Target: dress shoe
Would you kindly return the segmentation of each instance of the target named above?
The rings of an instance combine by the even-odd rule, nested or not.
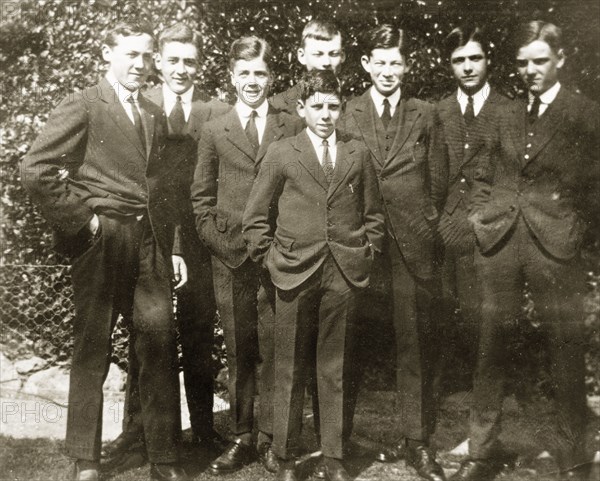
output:
[[[99,466],[97,462],[88,461],[84,460],[77,460],[74,464],[73,474],[72,479],[75,481],[99,481]]]
[[[421,477],[429,481],[447,481],[442,467],[436,462],[433,452],[427,447],[422,445],[413,448],[411,447],[407,448],[406,453],[406,463],[414,468]]]
[[[122,432],[116,439],[102,446],[101,457],[107,459],[117,456],[129,450],[134,449],[145,448],[144,435],[136,432]]]
[[[377,451],[376,449],[375,458],[376,460],[383,463],[392,463],[397,461],[403,458],[405,454],[405,448],[403,444],[398,444],[400,445],[390,447],[386,446],[381,446]]]
[[[345,469],[341,462],[337,459],[327,458],[324,462],[326,477],[325,479],[329,481],[352,481],[352,479]]]
[[[492,481],[500,471],[500,469],[497,464],[484,460],[466,460],[461,465],[459,469],[450,479],[450,481]]]
[[[273,473],[277,473],[279,469],[279,462],[277,458],[273,452],[271,443],[263,442],[258,447],[258,452],[259,458],[262,464],[267,471]]]
[[[295,461],[280,461],[276,459],[279,467],[275,479],[277,481],[297,481],[298,479],[296,474]]]
[[[326,469],[323,457],[321,456],[318,460],[313,470],[312,477],[319,480],[326,479],[327,475],[326,473]]]
[[[151,466],[151,479],[162,481],[190,481],[186,473],[183,468],[175,464],[167,463],[160,463],[154,464],[154,462]]]
[[[243,444],[240,439],[237,439],[228,445],[225,451],[215,460],[210,465],[209,470],[213,475],[225,474],[237,471],[253,460],[255,454],[253,449],[251,446]]]

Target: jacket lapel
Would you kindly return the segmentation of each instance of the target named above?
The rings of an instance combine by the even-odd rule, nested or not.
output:
[[[398,113],[399,117],[399,127],[396,133],[396,136],[392,145],[389,155],[388,155],[385,163],[387,164],[390,160],[394,158],[398,151],[403,147],[411,133],[416,122],[421,114],[417,107],[412,103],[402,99],[398,107],[399,111]]]
[[[253,148],[248,140],[245,132],[242,127],[238,114],[235,108],[234,108],[225,115],[225,130],[227,139],[250,159],[254,162],[255,158],[255,154]]]
[[[324,190],[328,191],[330,187],[322,167],[317,157],[314,147],[305,130],[296,136],[294,147],[299,153],[298,159],[300,163]]]
[[[361,131],[364,142],[371,152],[374,157],[382,166],[385,160],[382,156],[379,147],[373,111],[374,111],[374,106],[368,89],[357,101],[352,112],[358,127]]]
[[[269,106],[269,110],[267,115],[265,129],[255,161],[260,162],[264,156],[270,144],[280,139],[284,136],[284,123],[273,107]]]
[[[328,199],[332,196],[343,182],[354,163],[352,156],[354,149],[353,147],[348,147],[345,143],[338,141],[336,145],[337,147],[336,159],[332,182],[331,183],[328,190]]]
[[[143,111],[143,115],[142,120],[144,125],[145,141],[147,151],[145,156],[146,160],[150,155],[152,149],[154,137],[155,127],[155,116],[152,109],[149,101],[143,97],[140,92],[138,97],[140,106]]]
[[[199,139],[200,131],[203,123],[207,121],[209,116],[208,115],[209,110],[205,106],[197,89],[195,87],[192,99],[192,106],[190,116],[183,132],[185,134],[189,134],[197,140]]]
[[[445,136],[453,151],[455,156],[462,165],[464,154],[464,147],[466,131],[461,110],[455,94],[454,94],[439,105],[439,114],[443,123]]]

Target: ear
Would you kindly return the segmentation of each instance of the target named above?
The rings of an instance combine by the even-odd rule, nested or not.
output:
[[[559,49],[557,53],[558,61],[556,67],[558,69],[562,68],[565,62],[565,54],[563,49]]]
[[[367,55],[363,55],[361,58],[361,64],[363,68],[366,72],[371,73],[370,59],[369,58]]]
[[[230,73],[230,81],[232,85],[236,88],[236,92],[237,91],[237,87],[235,82],[234,77],[233,71],[230,70],[229,75]]]
[[[297,58],[300,64],[306,66],[306,61],[305,52],[303,48],[301,46],[297,51]]]
[[[101,48],[102,56],[105,61],[110,63],[111,62],[112,54],[112,48],[106,44],[102,44]]]
[[[154,58],[155,68],[159,71],[161,71],[161,67],[160,65],[162,58],[161,54],[162,53],[158,52],[154,54]]]
[[[343,63],[345,61],[346,57],[345,51],[343,49],[341,52],[341,63]]]
[[[304,101],[298,98],[296,108],[298,114],[301,118],[305,118],[305,108]]]

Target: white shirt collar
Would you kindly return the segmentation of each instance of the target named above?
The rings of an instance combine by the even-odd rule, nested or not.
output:
[[[194,86],[193,86],[185,92],[181,94],[176,94],[168,87],[166,83],[162,84],[163,97],[165,104],[174,104],[176,101],[176,96],[180,95],[182,104],[191,104],[192,102],[193,94],[194,90]]]
[[[560,82],[557,81],[552,87],[539,96],[540,101],[542,104],[549,105],[554,101],[558,94],[560,90],[561,86]],[[528,94],[530,104],[532,104],[534,96],[530,91]]]
[[[398,88],[394,93],[387,97],[381,94],[375,87],[370,87],[370,94],[376,108],[378,115],[381,116],[384,108],[383,103],[384,99],[388,99],[390,103],[390,114],[393,115],[396,108],[399,102],[401,95],[401,88]]]
[[[314,133],[307,127],[306,130],[308,136],[314,148],[320,163],[322,163],[323,147],[323,141],[326,140],[328,141],[329,152],[332,160],[335,165],[336,153],[336,146],[337,138],[335,129],[333,132],[327,139],[323,139]]]
[[[472,95],[473,99],[473,108],[475,115],[478,115],[485,102],[489,98],[490,92],[490,86],[488,82],[486,82],[481,89]],[[468,99],[469,95],[465,92],[462,89],[458,88],[457,93],[457,100],[460,106],[463,113],[464,114],[466,107],[468,103]]]
[[[252,110],[256,110],[258,117],[263,119],[267,117],[268,109],[269,105],[266,99],[260,106],[256,108],[252,108],[248,106],[248,105],[241,101],[236,101],[235,108],[240,118],[245,119],[249,118]]]
[[[139,89],[132,92],[119,83],[113,73],[109,70],[106,75],[106,79],[110,85],[116,93],[118,97],[120,102],[123,104],[127,103],[129,98],[132,97],[136,102],[139,94]]]

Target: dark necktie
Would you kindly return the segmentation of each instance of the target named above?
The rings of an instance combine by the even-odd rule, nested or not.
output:
[[[182,104],[181,96],[177,95],[175,104],[172,109],[170,113],[168,118],[172,133],[175,135],[181,135],[186,124],[184,112]]]
[[[255,155],[258,152],[259,144],[258,132],[255,119],[258,115],[255,109],[251,111],[250,117],[246,125],[245,130],[246,135],[248,139],[254,150]]]
[[[322,144],[323,148],[322,159],[322,167],[328,182],[331,183],[333,176],[334,169],[334,165],[329,152],[328,145],[328,140],[323,140]]]
[[[133,117],[133,122],[136,130],[141,142],[143,149],[144,153],[147,152],[145,135],[139,103],[139,93],[138,95],[138,101],[135,100],[133,96],[128,96],[127,100],[131,105],[131,109]]]
[[[475,119],[474,106],[473,97],[469,94],[467,105],[465,110],[464,115],[465,122],[467,126],[470,126]]]
[[[389,124],[391,120],[391,114],[390,103],[388,99],[384,97],[383,104],[384,106],[382,116],[381,114],[381,119],[385,129],[387,130]]]
[[[539,114],[539,110],[541,103],[539,95],[535,95],[533,101],[531,105],[530,110],[528,115],[529,123],[532,124],[538,119]]]

